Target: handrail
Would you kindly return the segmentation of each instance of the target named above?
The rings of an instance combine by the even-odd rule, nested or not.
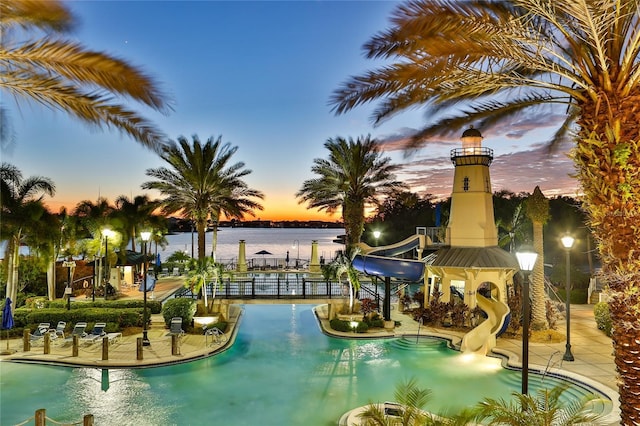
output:
[[[557,302],[563,302],[556,291],[555,290],[553,283],[545,276],[544,285],[555,297]],[[549,292],[547,292],[547,296],[549,296]],[[549,299],[553,299],[550,296]]]

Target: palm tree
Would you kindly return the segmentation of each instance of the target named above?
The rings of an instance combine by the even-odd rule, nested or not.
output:
[[[546,304],[544,284],[545,280],[544,273],[544,248],[543,227],[549,218],[549,201],[543,194],[537,185],[532,194],[525,201],[525,211],[527,216],[531,221],[533,225],[533,247],[538,256],[530,277],[532,302],[532,325],[533,329],[542,330],[548,329],[548,322],[546,316]]]
[[[262,193],[248,189],[242,178],[252,172],[244,168],[244,162],[228,164],[238,148],[227,143],[223,144],[220,136],[215,140],[210,137],[204,145],[195,134],[191,144],[185,137],[179,137],[177,143],[173,143],[163,149],[161,157],[171,168],[162,167],[155,169],[147,169],[146,174],[156,180],[143,183],[143,189],[156,189],[166,197],[159,202],[165,215],[179,212],[195,222],[198,236],[198,260],[205,259],[205,233],[208,219],[213,212],[216,217],[222,212],[241,215],[253,206],[262,207],[252,201],[250,197],[262,198]]]
[[[43,105],[54,110],[63,111],[92,126],[115,128],[148,147],[156,149],[164,143],[165,137],[153,124],[134,111],[117,102],[117,97],[127,97],[161,112],[166,112],[171,109],[157,84],[141,70],[116,57],[100,52],[89,50],[77,43],[63,38],[78,23],[66,5],[56,0],[13,0],[0,2],[0,25],[2,33],[0,40],[0,72],[2,79],[0,86],[10,97]],[[40,38],[23,38],[24,34],[46,34]],[[4,106],[0,106],[0,117],[6,119],[8,115]],[[2,132],[1,136],[9,136]]]
[[[640,393],[637,388],[640,359],[637,355],[640,339],[640,301],[639,294],[640,248],[640,185],[635,184],[640,166],[640,68],[637,61],[640,48],[639,0],[515,0],[507,2],[428,0],[414,0],[395,9],[391,28],[374,36],[365,46],[368,57],[385,60],[384,67],[350,79],[334,93],[332,100],[336,113],[343,113],[359,105],[376,100],[382,101],[374,113],[376,123],[407,109],[424,106],[428,116],[435,118],[415,135],[414,143],[416,147],[433,135],[457,132],[466,125],[479,122],[486,126],[514,119],[526,113],[549,109],[566,113],[566,118],[558,127],[551,143],[570,141],[575,145],[572,153],[584,198],[584,206],[597,243],[609,287],[615,357],[620,379],[619,389],[623,424],[640,424]]]
[[[264,195],[259,191],[250,188],[235,172],[231,172],[223,180],[223,182],[220,186],[221,191],[212,206],[210,216],[213,222],[212,243],[212,257],[215,263],[216,258],[217,236],[219,219],[222,213],[227,219],[241,219],[246,215],[254,216],[253,210],[262,210],[263,206],[253,199],[263,199]]]
[[[116,199],[115,204],[116,210],[112,212],[113,219],[122,234],[122,243],[125,247],[121,247],[121,252],[130,241],[132,251],[136,250],[135,241],[141,231],[146,227],[150,227],[154,217],[153,213],[157,207],[158,203],[149,199],[148,195],[141,195],[135,196],[132,200],[125,195],[121,195]]]
[[[96,275],[97,278],[105,276],[103,268],[112,263],[110,253],[115,248],[116,244],[104,244],[108,247],[103,246],[103,230],[112,228],[112,216],[115,209],[105,197],[99,197],[95,204],[89,200],[84,200],[78,203],[75,208],[73,213],[86,236],[91,238],[82,250],[85,255],[100,257],[100,265]],[[105,265],[102,264],[102,255],[103,247],[107,252],[104,253]],[[119,240],[108,239],[114,243]]]
[[[581,400],[568,403],[563,403],[561,399],[562,394],[568,389],[568,385],[560,385],[551,389],[540,389],[535,397],[527,394],[513,393],[513,400],[496,399],[488,398],[479,403],[476,409],[476,418],[484,424],[497,425],[511,425],[515,426],[524,425],[559,426],[598,424],[602,416],[592,410],[592,404],[599,398],[594,395],[589,395]]]
[[[360,251],[356,246],[351,248],[348,248],[346,252],[340,251],[337,255],[325,268],[323,274],[325,273],[331,279],[336,279],[340,282],[343,275],[346,275],[349,285],[349,311],[353,312],[355,293],[360,290],[360,283],[357,270],[353,266],[353,260]]]
[[[17,167],[3,162],[0,166],[0,215],[2,219],[0,223],[0,241],[7,241],[6,251],[7,255],[7,283],[6,296],[16,301],[19,276],[19,249],[22,241],[48,212],[42,201],[45,195],[53,196],[55,192],[55,185],[49,178],[38,176],[23,178],[21,171]]]
[[[364,227],[365,208],[367,204],[378,205],[383,196],[402,189],[406,189],[405,185],[395,180],[394,172],[398,170],[399,166],[391,164],[391,159],[387,157],[382,158],[377,141],[367,136],[347,140],[340,137],[328,139],[324,145],[329,152],[329,159],[315,159],[312,171],[320,177],[304,181],[302,188],[296,194],[301,203],[307,202],[309,207],[324,210],[331,214],[341,208],[346,234],[346,245],[349,249],[359,243]]]
[[[397,385],[394,394],[394,401],[400,405],[401,409],[398,416],[390,418],[386,415],[381,404],[369,404],[366,408],[359,416],[366,425],[382,426],[393,425],[412,426],[416,425],[433,426],[462,426],[472,424],[471,421],[473,414],[471,411],[465,410],[454,415],[437,415],[423,410],[431,398],[432,390],[419,387],[416,379],[412,378],[401,382]]]

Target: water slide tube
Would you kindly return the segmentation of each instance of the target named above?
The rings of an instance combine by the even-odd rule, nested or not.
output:
[[[510,315],[510,310],[508,306],[502,302],[493,298],[489,299],[477,293],[476,298],[478,306],[487,313],[488,317],[487,319],[464,336],[461,345],[461,352],[466,353],[466,352],[479,353],[485,355],[496,345],[496,336],[505,331]]]
[[[369,275],[374,275],[382,277],[389,277],[411,281],[419,281],[423,279],[425,266],[423,262],[419,260],[397,258],[391,257],[404,253],[417,247],[424,247],[424,235],[414,235],[398,243],[392,245],[376,247],[371,247],[363,243],[359,245],[362,254],[357,255],[353,261],[354,268]]]

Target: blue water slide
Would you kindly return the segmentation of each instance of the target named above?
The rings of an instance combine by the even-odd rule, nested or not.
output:
[[[369,275],[373,275],[383,277],[388,277],[410,281],[419,281],[423,279],[425,267],[423,261],[391,257],[397,256],[424,245],[424,235],[412,235],[404,240],[391,245],[375,247],[371,247],[361,243],[360,247],[362,254],[357,255],[353,261],[354,268]]]
[[[404,259],[367,255],[359,255],[354,258],[353,263],[354,268],[369,275],[374,275],[382,277],[390,277],[414,282],[422,280],[424,275],[425,264],[421,261],[417,260]]]

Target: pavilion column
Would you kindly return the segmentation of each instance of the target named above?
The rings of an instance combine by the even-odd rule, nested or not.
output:
[[[239,243],[239,251],[238,258],[237,271],[240,272],[247,272],[246,256],[245,245],[245,240],[240,240]]]
[[[312,244],[311,253],[311,257],[309,271],[313,273],[316,272],[314,273],[320,272],[321,269],[318,254],[318,241],[313,239]]]

